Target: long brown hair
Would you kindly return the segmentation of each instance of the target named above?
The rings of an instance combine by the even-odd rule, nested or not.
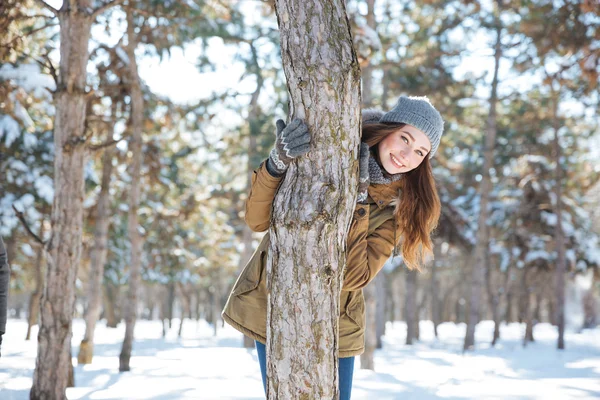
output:
[[[426,254],[433,254],[433,244],[430,235],[437,226],[441,212],[441,205],[434,178],[428,154],[417,168],[404,174],[394,213],[396,224],[396,229],[402,237],[401,251],[403,260],[409,269],[421,270],[424,264]],[[362,141],[368,144],[378,155],[377,144],[390,134],[405,126],[405,124],[391,124],[376,123],[362,125]]]

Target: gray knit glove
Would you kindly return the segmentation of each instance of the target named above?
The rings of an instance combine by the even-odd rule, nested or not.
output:
[[[287,127],[283,120],[279,119],[276,123],[276,127],[277,131],[275,144],[267,161],[267,169],[272,175],[279,176],[284,174],[292,160],[307,153],[310,148],[311,135],[307,127],[301,119],[295,118]]]
[[[359,153],[359,180],[357,202],[363,204],[366,202],[368,194],[368,188],[370,184],[369,169],[369,145],[363,142],[361,142]]]

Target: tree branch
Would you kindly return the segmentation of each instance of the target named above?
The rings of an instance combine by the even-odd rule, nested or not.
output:
[[[47,67],[49,68],[51,76],[53,77],[56,87],[57,89],[59,85],[59,82],[57,72],[50,58],[49,57],[49,53],[45,53],[47,54],[44,54],[44,59],[45,59],[47,63]]]
[[[88,145],[88,150],[92,151],[96,151],[106,147],[109,147],[118,143],[124,139],[123,137],[117,140],[112,140],[96,145]]]
[[[28,233],[35,241],[43,246],[45,246],[47,242],[45,242],[38,236],[32,231],[25,219],[23,212],[18,211],[16,207],[12,205],[13,210],[15,211],[16,215]]]
[[[43,0],[35,0],[36,4],[37,3],[44,8],[50,11],[56,16],[58,15],[59,10],[47,3]]]
[[[101,14],[108,9],[121,4],[125,1],[123,0],[113,0],[105,3],[95,9],[92,13],[92,18],[96,18],[97,16]]]

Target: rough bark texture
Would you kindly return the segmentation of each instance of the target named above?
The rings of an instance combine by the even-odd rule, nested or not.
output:
[[[74,2],[65,1],[58,13],[60,28],[60,59],[58,83],[54,98],[56,109],[54,125],[54,197],[51,216],[52,226],[52,238],[48,247],[46,285],[41,302],[41,323],[38,335],[38,351],[30,398],[44,400],[65,399],[69,375],[71,331],[75,299],[75,283],[81,255],[83,216],[84,170],[86,155],[84,124],[86,112],[86,68],[89,56],[88,45],[93,18],[88,11],[91,5],[89,0]]]
[[[480,206],[478,221],[478,228],[476,236],[476,244],[474,252],[474,262],[473,266],[470,298],[466,332],[464,343],[464,350],[472,349],[475,344],[475,327],[479,321],[482,290],[484,286],[487,249],[489,245],[489,231],[487,226],[489,195],[491,191],[491,183],[490,170],[493,166],[497,126],[496,119],[498,73],[502,49],[501,44],[502,29],[498,18],[496,18],[496,25],[495,63],[489,104],[490,108],[487,120],[484,153],[484,164],[481,183],[479,188]]]
[[[141,86],[135,54],[136,44],[132,9],[127,12],[127,30],[128,44],[126,49],[129,60],[129,69],[131,108],[131,137],[129,146],[132,156],[130,171],[131,178],[129,198],[128,223],[128,235],[130,240],[131,254],[129,273],[129,285],[127,299],[125,306],[125,335],[119,360],[119,371],[128,371],[132,348],[134,330],[137,317],[137,310],[140,282],[142,239],[139,232],[138,211],[140,199],[141,183],[142,149],[142,136],[144,105]]]
[[[558,105],[558,95],[555,94],[553,109],[554,147],[554,153],[556,166],[555,173],[556,180],[555,189],[556,204],[555,213],[557,217],[555,236],[557,256],[555,271],[555,280],[556,292],[555,296],[556,302],[556,323],[558,327],[558,335],[557,348],[561,350],[565,348],[564,334],[565,328],[565,277],[566,269],[565,244],[562,223],[562,176],[560,159],[561,157],[561,148],[559,140]]]
[[[38,246],[35,267],[35,281],[36,285],[34,291],[30,297],[28,319],[28,326],[25,340],[30,340],[31,331],[32,327],[38,323],[40,303],[44,286],[43,269],[44,258],[45,250],[42,246]],[[44,226],[45,222],[41,220],[40,227],[39,237],[44,239]]]
[[[78,364],[87,364],[92,363],[94,343],[94,335],[95,327],[101,311],[102,299],[102,283],[107,255],[107,251],[108,231],[110,218],[109,217],[109,188],[112,171],[112,161],[114,150],[113,146],[105,149],[102,158],[102,168],[103,168],[100,192],[98,196],[96,212],[94,236],[94,246],[91,251],[91,257],[88,293],[88,305],[85,316],[86,328],[85,333],[80,346],[78,357]],[[109,129],[106,136],[107,141],[112,140],[113,136],[113,131]],[[112,111],[115,112],[115,106]]]
[[[311,153],[290,166],[275,198],[271,229],[271,240],[267,263],[267,283],[270,293],[267,322],[268,399],[306,398],[332,399],[338,396],[338,366],[337,362],[339,299],[345,263],[346,238],[356,200],[360,115],[360,70],[353,46],[344,2],[340,0],[277,0],[275,4],[281,35],[281,51],[290,97],[290,116],[304,119],[313,136]]]

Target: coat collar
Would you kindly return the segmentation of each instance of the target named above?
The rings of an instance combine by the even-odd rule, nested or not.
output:
[[[399,192],[402,184],[402,180],[401,180],[388,184],[371,184],[368,188],[368,193],[373,203],[377,204],[378,208],[382,209],[388,206],[394,202],[399,196]]]

